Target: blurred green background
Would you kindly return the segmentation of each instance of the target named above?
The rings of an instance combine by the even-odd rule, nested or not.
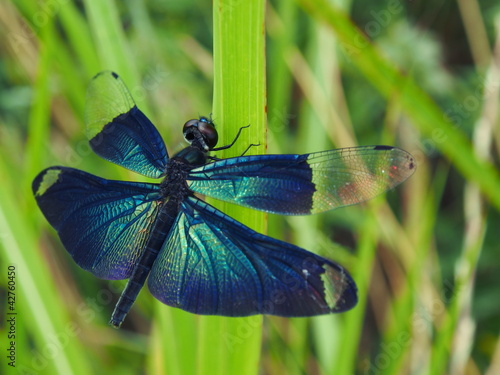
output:
[[[500,227],[499,124],[500,54],[500,4],[494,0],[446,0],[435,2],[393,0],[369,1],[313,0],[253,2],[251,6],[243,0],[197,1],[2,0],[0,4],[0,232],[1,373],[40,374],[355,374],[500,374],[500,278],[498,232]],[[119,72],[139,105],[158,128],[172,154],[183,147],[181,125],[188,119],[211,113],[227,141],[239,127],[250,123],[257,130],[241,144],[262,143],[252,153],[272,153],[303,153],[356,145],[389,144],[411,151],[419,165],[415,174],[400,187],[369,203],[314,216],[285,218],[257,213],[253,220],[272,235],[337,261],[349,270],[359,286],[359,306],[344,314],[307,319],[198,317],[160,304],[144,289],[121,330],[115,330],[106,324],[124,283],[99,280],[76,266],[36,206],[31,190],[31,180],[44,168],[55,164],[75,167],[106,178],[136,180],[140,178],[95,156],[86,143],[83,121],[86,88],[91,77],[105,68]],[[16,268],[16,369],[8,367],[7,281],[8,266]],[[258,82],[252,87],[236,73],[245,52],[266,69],[240,73]],[[256,103],[227,110],[234,98],[244,103],[247,97],[267,100],[267,121],[253,113]],[[231,99],[213,88],[227,85],[241,91]],[[250,38],[248,51],[236,51],[242,37]],[[230,208],[231,215],[237,217],[239,208]],[[225,156],[236,156],[239,150],[230,150]],[[234,17],[242,17],[235,27]]]

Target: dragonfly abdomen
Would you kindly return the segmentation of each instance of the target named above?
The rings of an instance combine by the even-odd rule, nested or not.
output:
[[[157,257],[159,252],[168,236],[178,214],[180,207],[180,202],[171,198],[163,205],[158,214],[155,224],[151,230],[151,235],[147,243],[143,252],[133,270],[130,278],[117,303],[110,319],[110,324],[117,328],[119,328],[131,308],[144,284],[151,270],[153,264]]]

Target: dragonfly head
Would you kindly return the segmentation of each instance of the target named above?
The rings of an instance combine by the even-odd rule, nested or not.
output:
[[[204,117],[200,117],[199,119],[193,119],[186,122],[183,127],[183,131],[184,137],[192,146],[197,147],[206,151],[207,152],[215,147],[218,141],[218,134],[212,121],[208,118]]]

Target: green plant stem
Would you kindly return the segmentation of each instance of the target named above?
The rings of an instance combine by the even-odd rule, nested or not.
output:
[[[247,2],[237,0],[231,1],[223,0],[214,2],[214,93],[213,118],[218,126],[219,138],[219,145],[226,145],[232,142],[240,127],[251,124],[249,128],[244,129],[234,146],[223,152],[217,153],[217,157],[240,156],[250,144],[260,143],[259,150],[261,154],[265,147],[266,104],[265,69],[264,1]],[[198,349],[198,374],[206,373],[207,369],[216,374],[257,374],[261,343],[262,317],[258,316],[242,318],[234,318],[202,316],[199,323],[200,334]],[[226,214],[260,232],[264,232],[266,225],[265,214],[256,211],[210,201]]]

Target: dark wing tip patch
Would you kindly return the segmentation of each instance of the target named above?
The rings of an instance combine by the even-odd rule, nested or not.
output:
[[[395,148],[396,147],[390,146],[382,145],[378,145],[374,147],[374,150],[391,150]]]
[[[413,157],[409,157],[408,168],[408,169],[412,170],[416,168],[416,163],[414,161]]]
[[[411,154],[403,150],[399,149],[398,150],[399,153],[403,153],[406,165],[405,165],[407,170],[408,170],[408,177],[412,175],[417,166],[414,158]]]
[[[116,79],[120,78],[119,77],[119,75],[113,71],[109,70],[105,70],[96,74],[91,78],[94,79],[100,76],[105,75],[110,75]]]

